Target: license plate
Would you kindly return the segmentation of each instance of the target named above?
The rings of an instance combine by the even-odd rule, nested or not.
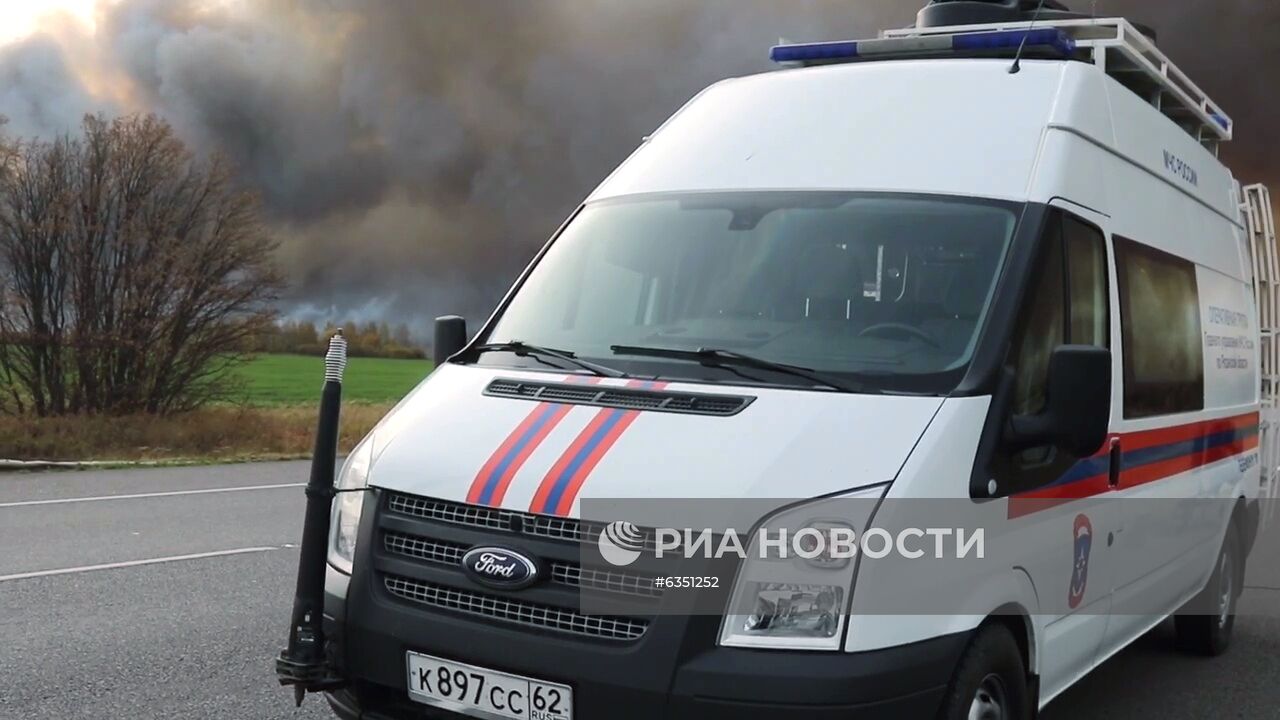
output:
[[[568,686],[465,664],[409,651],[407,655],[408,691],[412,700],[477,717],[496,719],[531,720],[572,720],[573,690]]]

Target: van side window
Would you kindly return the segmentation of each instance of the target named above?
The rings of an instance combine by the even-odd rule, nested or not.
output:
[[[1088,345],[1109,348],[1109,307],[1105,240],[1100,230],[1066,214],[1063,220],[1063,234],[1068,260],[1070,287],[1070,321],[1067,342],[1076,345]]]
[[[1062,344],[1082,344],[1109,347],[1109,293],[1105,235],[1095,227],[1060,210],[1053,209],[1047,221],[1022,312],[1010,349],[1009,362],[1014,372],[1014,386],[1011,411],[1016,414],[1036,414],[1045,408],[1048,369],[1052,352]],[[1043,486],[1058,478],[1074,464],[1076,459],[1050,445],[1011,454],[999,454],[993,459],[992,474],[1007,488],[1026,489]]]
[[[1049,221],[1037,263],[1037,268],[1031,278],[1023,313],[1011,350],[1011,357],[1015,373],[1015,386],[1012,410],[1015,414],[1034,414],[1044,409],[1046,398],[1045,392],[1050,357],[1053,349],[1065,342],[1065,282],[1062,245],[1062,227],[1060,218],[1055,214]]]
[[[1037,269],[1031,280],[1030,295],[1014,341],[1011,359],[1015,370],[1015,388],[1013,411],[1019,414],[1032,414],[1044,409],[1049,359],[1055,348],[1065,343],[1109,347],[1109,317],[1105,238],[1098,229],[1066,213],[1054,210],[1048,222]]]
[[[1141,418],[1200,410],[1204,407],[1203,346],[1195,266],[1190,262],[1131,240],[1117,237],[1115,242],[1118,270],[1121,326],[1124,349],[1124,418]]]

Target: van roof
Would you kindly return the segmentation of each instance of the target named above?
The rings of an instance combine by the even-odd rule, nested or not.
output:
[[[1059,19],[1040,22],[1028,21],[903,29],[882,32],[880,39],[775,46],[770,53],[774,61],[800,65],[874,61],[907,57],[1030,56],[1070,59],[1094,64],[1172,120],[1216,153],[1218,143],[1232,139],[1234,124],[1229,115],[1162,53],[1148,36],[1123,17],[1091,19]]]
[[[1053,161],[1041,154],[1047,131],[1065,131],[1118,154],[1229,218],[1236,217],[1234,181],[1212,152],[1093,63],[1029,60],[1018,75],[1008,74],[1008,59],[943,59],[826,65],[726,80],[703,91],[662,126],[594,192],[589,200],[645,193],[741,190],[796,190],[809,189],[930,193],[1045,202],[1062,193],[1053,183],[1035,182],[1038,163]],[[1195,184],[1171,176],[1170,157],[1195,168]]]
[[[1113,18],[1057,20],[1040,23],[1036,27],[1054,29],[1070,37],[1075,47],[1074,59],[1094,64],[1216,152],[1216,142],[1232,140],[1235,121],[1165,55],[1150,38],[1126,18]],[[1029,32],[1033,23],[1007,23],[984,26],[961,26],[885,31],[882,35],[886,38],[938,35],[947,33],[996,32]]]

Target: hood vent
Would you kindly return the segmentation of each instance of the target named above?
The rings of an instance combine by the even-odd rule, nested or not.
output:
[[[756,398],[745,396],[675,392],[571,383],[548,383],[499,378],[490,382],[483,393],[488,396],[647,411],[716,416],[731,416],[740,412]]]

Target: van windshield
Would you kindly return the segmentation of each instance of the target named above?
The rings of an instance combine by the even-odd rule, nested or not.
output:
[[[1017,219],[1017,205],[974,199],[835,192],[744,192],[648,196],[587,204],[563,231],[521,285],[484,340],[488,343],[522,342],[569,353],[639,376],[804,387],[815,386],[804,378],[746,367],[711,367],[688,358],[652,357],[617,351],[616,346],[691,350],[715,348],[840,377],[871,391],[944,393],[954,388],[967,366]],[[487,365],[546,368],[546,359],[488,352],[476,360]]]

